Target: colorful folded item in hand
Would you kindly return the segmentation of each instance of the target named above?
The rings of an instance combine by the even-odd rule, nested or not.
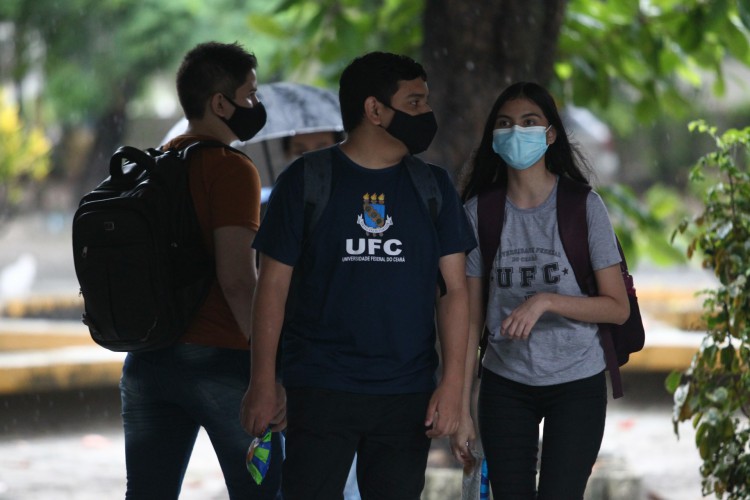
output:
[[[246,459],[246,466],[249,472],[257,484],[261,484],[268,470],[270,461],[271,445],[271,434],[270,426],[262,437],[257,437],[253,440],[248,449]]]

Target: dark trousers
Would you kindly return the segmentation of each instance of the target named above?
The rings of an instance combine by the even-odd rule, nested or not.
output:
[[[581,499],[598,454],[604,432],[607,398],[604,372],[588,378],[551,386],[530,386],[514,382],[484,370],[481,381],[478,412],[479,427],[488,467],[488,475],[495,500],[576,500]],[[541,461],[539,475],[538,494],[536,480],[539,434],[539,424],[544,420]]]
[[[241,402],[249,382],[249,352],[197,345],[179,344],[160,350],[127,355],[120,384],[125,440],[128,500],[177,500],[200,426],[206,430],[220,463],[230,500],[276,500],[279,489],[283,454],[279,433],[273,433],[269,472],[260,486],[255,483],[246,467],[246,452],[253,439],[241,426],[239,416]]]
[[[285,500],[334,500],[343,498],[343,491],[355,452],[357,453],[357,478],[362,500],[419,500],[424,484],[430,441],[425,434],[424,420],[431,393],[392,395],[369,395],[309,388],[288,388],[287,393],[287,412],[286,455],[282,475],[282,492]]]

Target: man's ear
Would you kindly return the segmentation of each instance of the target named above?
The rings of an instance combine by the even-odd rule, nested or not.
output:
[[[382,124],[383,115],[382,117],[383,106],[375,97],[371,96],[364,101],[364,112],[365,118],[374,125],[379,126]]]
[[[221,92],[216,92],[210,99],[208,105],[213,114],[223,118],[228,118],[231,114],[233,109],[228,102]]]

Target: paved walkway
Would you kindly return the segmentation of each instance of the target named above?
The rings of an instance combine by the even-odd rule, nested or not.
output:
[[[100,500],[123,498],[125,477],[124,447],[119,418],[119,396],[115,388],[110,389],[30,394],[0,397],[0,500]],[[700,500],[699,456],[693,444],[694,434],[689,425],[680,426],[681,440],[672,433],[670,397],[662,390],[663,374],[630,374],[625,376],[628,394],[624,399],[610,402],[601,458],[623,459],[626,470],[640,478],[651,500]],[[181,500],[222,500],[227,499],[220,470],[206,435],[201,432],[188,469]],[[444,442],[436,442],[433,448],[432,467],[452,464],[443,454]]]

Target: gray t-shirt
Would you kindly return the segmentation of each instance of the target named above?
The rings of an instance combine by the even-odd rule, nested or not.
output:
[[[556,186],[546,201],[532,209],[520,209],[507,199],[500,251],[493,261],[486,321],[491,336],[482,366],[501,376],[527,385],[542,386],[562,383],[589,377],[605,369],[605,360],[598,334],[598,324],[577,321],[552,313],[543,314],[533,328],[527,340],[510,340],[500,335],[500,324],[516,307],[529,297],[537,293],[546,292],[572,296],[585,296],[580,289],[559,237],[556,203],[557,191]],[[589,246],[593,270],[599,270],[621,262],[608,212],[599,195],[592,190],[587,198],[587,217]],[[478,246],[467,257],[466,272],[468,277],[483,277],[483,263],[481,251]],[[465,203],[465,209],[477,239],[477,200],[476,196]]]

